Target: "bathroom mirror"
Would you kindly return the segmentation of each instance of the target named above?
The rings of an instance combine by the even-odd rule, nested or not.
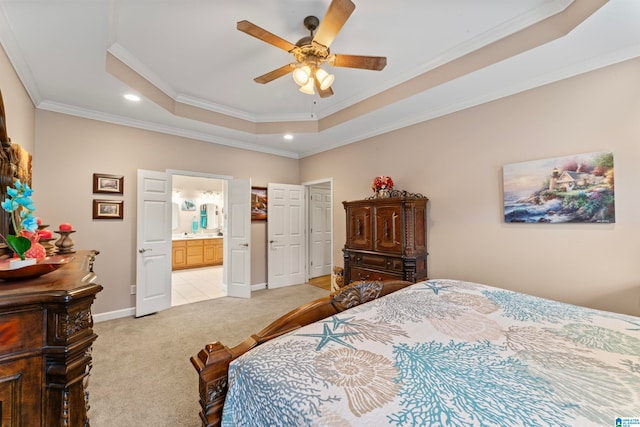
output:
[[[176,203],[172,203],[172,230],[176,230],[179,226],[179,205]]]
[[[206,227],[205,228],[211,230],[220,228],[220,223],[219,219],[220,213],[220,208],[217,204],[213,203],[209,203],[201,205],[201,215],[206,215]]]

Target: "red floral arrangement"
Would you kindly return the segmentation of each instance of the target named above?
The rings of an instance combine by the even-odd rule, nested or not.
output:
[[[392,178],[388,176],[379,176],[374,178],[371,189],[372,188],[373,191],[377,191],[382,189],[386,189],[390,190],[392,189],[394,184]]]

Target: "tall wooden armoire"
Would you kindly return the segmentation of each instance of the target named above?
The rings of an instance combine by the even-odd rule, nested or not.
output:
[[[374,198],[343,203],[346,213],[346,242],[343,250],[344,258],[344,284],[362,280],[404,280],[414,282],[427,279],[427,257],[426,208],[428,200],[425,196],[395,192],[400,197],[382,198]]]

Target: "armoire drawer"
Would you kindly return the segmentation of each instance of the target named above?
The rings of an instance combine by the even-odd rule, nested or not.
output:
[[[403,262],[402,258],[386,256],[377,254],[355,252],[350,253],[350,262],[355,267],[373,268],[374,269],[389,270],[401,272],[403,271]]]
[[[369,281],[399,280],[403,280],[403,276],[401,273],[397,274],[392,273],[366,269],[360,268],[351,268],[350,281],[351,282],[364,280]]]

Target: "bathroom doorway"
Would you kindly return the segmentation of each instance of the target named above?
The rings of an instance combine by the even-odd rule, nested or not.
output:
[[[227,296],[227,291],[223,281],[224,268],[223,246],[224,242],[224,202],[225,180],[200,175],[194,176],[175,173],[172,177],[172,276],[171,280],[172,296],[172,306],[187,304]]]

